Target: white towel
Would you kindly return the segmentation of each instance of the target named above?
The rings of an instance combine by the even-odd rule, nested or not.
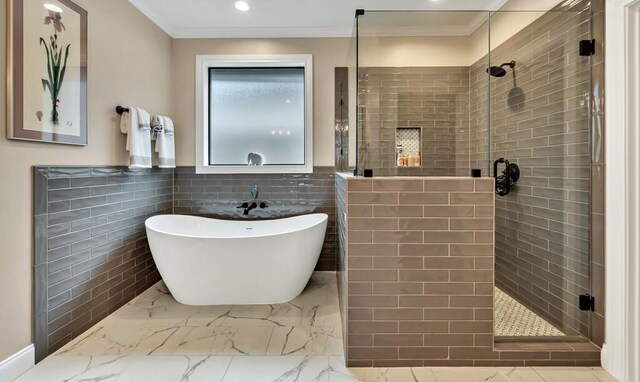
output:
[[[163,116],[158,116],[153,118],[156,119],[162,127],[162,130],[157,133],[155,151],[159,153],[159,168],[176,168],[175,159],[174,128],[173,122],[169,117]]]
[[[151,151],[150,118],[150,114],[143,109],[131,107],[128,112],[122,114],[120,128],[122,133],[127,134],[127,139],[126,148],[129,152],[130,168],[152,168]]]

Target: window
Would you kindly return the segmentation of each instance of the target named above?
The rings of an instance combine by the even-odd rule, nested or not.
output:
[[[312,173],[312,83],[311,55],[270,55],[266,56],[197,56],[197,95],[196,104],[197,120],[196,165],[198,173]]]

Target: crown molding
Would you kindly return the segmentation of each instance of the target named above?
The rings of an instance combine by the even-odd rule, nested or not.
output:
[[[177,39],[198,38],[311,38],[315,37],[322,38],[343,38],[352,36],[353,26],[317,28],[295,27],[283,27],[247,28],[243,27],[229,28],[206,27],[202,28],[185,28],[177,27],[159,11],[158,7],[152,6],[153,2],[142,0],[129,0],[129,2],[170,36]],[[379,36],[391,37],[410,36],[470,36],[488,19],[484,14],[480,14],[467,25],[461,27],[435,28],[396,27],[392,28],[379,28]],[[477,11],[492,11],[499,10],[509,0],[491,0],[485,8]],[[456,9],[437,7],[434,11],[472,11],[474,10]]]

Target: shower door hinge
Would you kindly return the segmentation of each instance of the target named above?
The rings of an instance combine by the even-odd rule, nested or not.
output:
[[[360,16],[365,14],[365,10],[363,9],[356,9],[355,14],[356,17]]]
[[[580,295],[579,298],[579,309],[583,311],[594,311],[595,309],[595,298],[588,294],[584,294],[586,295]]]
[[[590,56],[595,54],[595,47],[596,49],[595,39],[591,39],[593,40],[581,40],[579,44],[579,55],[582,56]]]

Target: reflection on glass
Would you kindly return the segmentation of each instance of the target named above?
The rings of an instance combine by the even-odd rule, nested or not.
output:
[[[209,117],[210,165],[247,165],[248,156],[251,152],[262,156],[262,165],[302,165],[305,161],[304,143],[305,131],[304,68],[211,68],[209,74],[209,87],[210,109]]]

